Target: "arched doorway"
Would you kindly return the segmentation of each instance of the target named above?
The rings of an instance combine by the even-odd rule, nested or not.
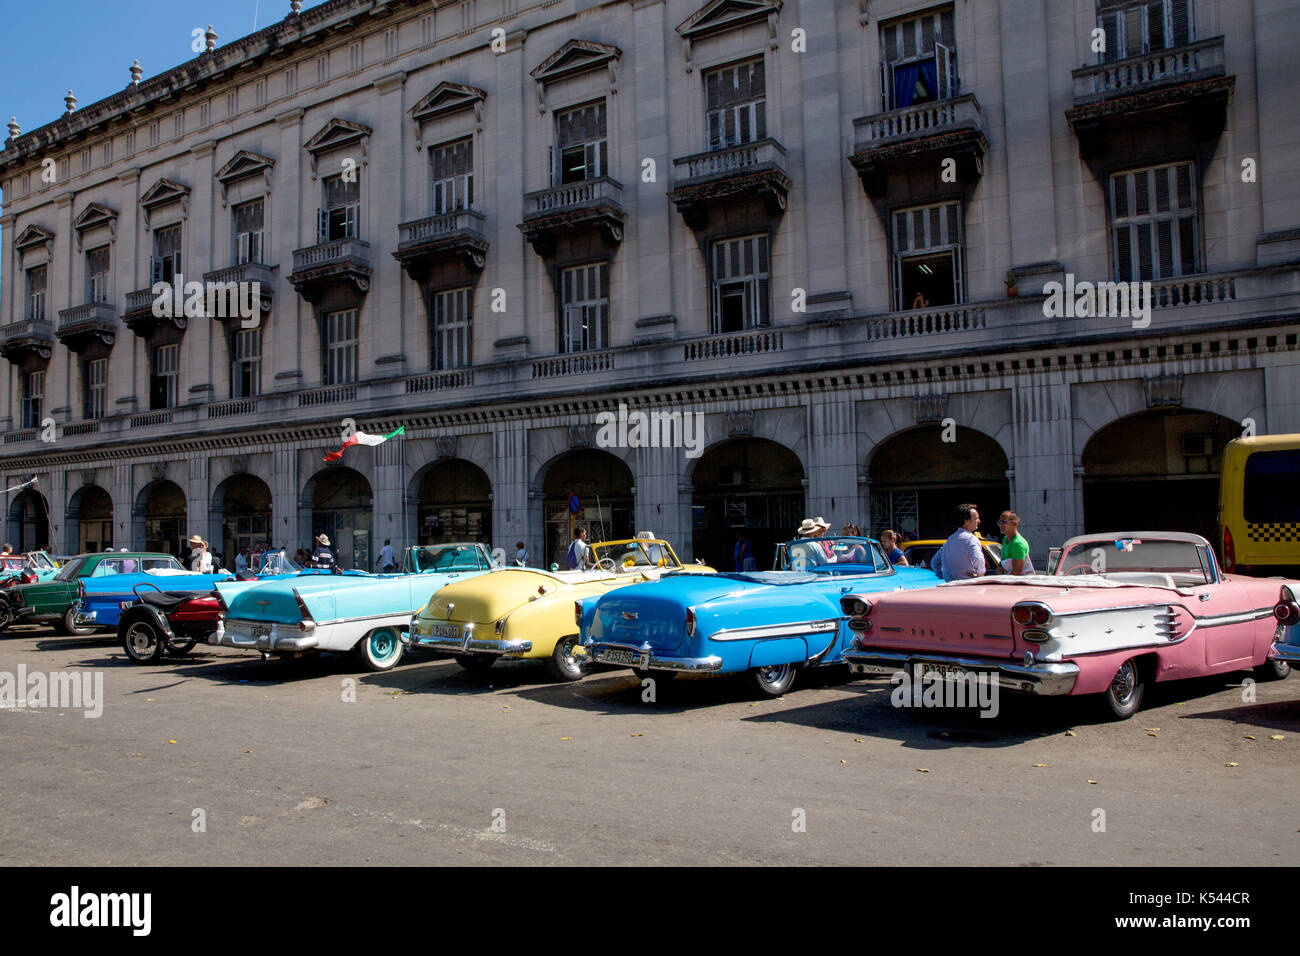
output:
[[[113,518],[111,497],[101,486],[87,485],[78,489],[71,497],[65,518],[70,532],[69,539],[75,542],[73,550],[77,553],[97,552],[113,545]]]
[[[271,493],[269,487],[260,479],[245,473],[228,476],[218,487],[214,494],[212,508],[220,523],[220,537],[212,541],[213,548],[221,554],[223,566],[234,570],[236,555],[246,547],[250,552],[265,550],[273,546],[270,537],[271,515]],[[276,544],[287,547],[287,542],[281,541]]]
[[[790,539],[805,516],[804,469],[795,453],[775,441],[759,438],[740,438],[727,441],[708,449],[698,460],[692,473],[693,492],[692,501],[693,550],[695,557],[720,570],[733,570],[736,532],[743,531],[754,546],[756,565],[761,570],[772,568],[776,543]]]
[[[171,480],[159,479],[143,488],[137,500],[137,508],[143,513],[144,531],[144,550],[174,554],[184,562],[190,553],[186,541],[187,502],[183,490]]]
[[[450,459],[429,465],[419,480],[417,491],[417,540],[421,545],[443,542],[481,542],[491,547],[491,483],[486,473],[475,464],[461,459]]]
[[[1096,431],[1082,451],[1084,526],[1085,533],[1121,530],[1177,530],[1197,533],[1214,542],[1216,534],[1219,474],[1225,444],[1242,433],[1239,423],[1213,413],[1179,409],[1150,410],[1122,418]]]
[[[594,449],[584,449],[566,453],[553,460],[545,471],[543,481],[543,510],[545,529],[545,561],[563,566],[574,525],[586,525],[589,529],[589,542],[632,537],[634,530],[633,474],[626,463],[611,453]],[[572,495],[578,495],[579,510],[576,515],[570,514],[569,501]]]
[[[997,441],[980,431],[959,426],[945,435],[945,426],[934,423],[898,433],[878,445],[870,457],[871,534],[890,528],[907,538],[945,538],[955,530],[953,512],[958,504],[972,503],[980,509],[982,534],[990,538],[998,538],[997,515],[1010,507],[1007,457]]]
[[[14,538],[10,542],[18,553],[34,550],[49,548],[49,514],[48,505],[43,495],[29,488],[17,495],[10,505],[9,516]]]
[[[372,570],[373,497],[370,484],[364,476],[350,468],[337,467],[325,470],[313,479],[311,490],[312,524],[313,537],[323,533],[329,537],[338,563],[343,566],[360,570]],[[314,540],[307,549],[314,547]]]

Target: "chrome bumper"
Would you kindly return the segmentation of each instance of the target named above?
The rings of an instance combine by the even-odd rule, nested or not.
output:
[[[663,670],[698,673],[716,672],[722,668],[722,659],[717,656],[691,658],[656,655],[648,642],[639,646],[607,642],[587,645],[587,652],[594,663],[618,666],[628,666],[644,670]]]
[[[842,655],[853,674],[870,675],[889,675],[908,670],[914,664],[927,663],[957,666],[970,673],[996,674],[999,689],[1047,696],[1068,695],[1074,687],[1080,671],[1078,664],[1066,662],[1039,662],[1027,666],[1010,661],[927,653],[894,652],[876,648],[846,650]]]
[[[403,642],[414,648],[421,648],[445,653],[462,654],[470,653],[500,655],[523,654],[532,650],[532,641],[523,639],[505,640],[475,636],[474,624],[455,625],[456,633],[445,632],[422,635],[417,632],[418,618],[413,618],[407,632],[402,635]],[[434,627],[445,626],[434,623]]]
[[[1277,659],[1291,664],[1296,666],[1300,666],[1300,645],[1280,642],[1274,642],[1271,646],[1270,659]]]
[[[314,649],[318,644],[318,639],[313,633],[277,623],[269,624],[251,621],[219,619],[216,631],[209,639],[209,643],[236,648],[275,652],[296,652]]]
[[[73,613],[73,620],[74,624],[79,626],[97,623],[97,612],[85,612],[83,602],[79,599],[74,599],[71,605],[71,609]]]

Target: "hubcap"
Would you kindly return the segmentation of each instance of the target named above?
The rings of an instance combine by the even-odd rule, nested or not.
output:
[[[138,656],[148,656],[155,644],[151,630],[143,625],[135,625],[130,631],[128,639],[132,648]]]
[[[370,637],[370,648],[372,656],[379,662],[384,662],[393,656],[397,647],[397,643],[392,633],[388,631],[380,631]]]
[[[759,669],[759,677],[765,684],[774,685],[781,683],[785,678],[790,665],[775,665],[763,667]]]
[[[578,666],[576,658],[573,652],[576,641],[570,640],[560,644],[560,658],[562,666],[567,670],[572,671],[577,670]]]
[[[1136,684],[1136,673],[1134,665],[1130,662],[1126,662],[1119,670],[1112,681],[1111,692],[1118,703],[1127,703],[1133,694]]]

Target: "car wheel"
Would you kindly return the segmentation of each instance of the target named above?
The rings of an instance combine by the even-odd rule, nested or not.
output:
[[[0,598],[0,632],[4,631],[12,624],[14,619],[11,605],[7,600]]]
[[[779,697],[788,691],[794,682],[796,669],[794,665],[788,663],[755,668],[749,671],[749,675],[754,686],[762,695],[770,697]]]
[[[154,664],[160,662],[166,649],[166,641],[154,623],[146,619],[140,619],[132,622],[127,626],[122,639],[123,648],[129,659],[135,664]]]
[[[1120,666],[1103,696],[1106,704],[1106,712],[1112,719],[1121,720],[1130,718],[1140,707],[1145,689],[1145,685],[1136,659],[1130,659]]]
[[[455,662],[468,672],[475,673],[485,672],[495,663],[496,655],[490,654],[460,654],[454,656]]]
[[[70,607],[62,617],[60,632],[67,636],[86,636],[94,633],[96,628],[92,626],[79,626],[74,623],[75,611]]]
[[[1291,672],[1291,666],[1289,662],[1276,659],[1270,659],[1263,664],[1253,669],[1254,678],[1259,682],[1265,682],[1281,680],[1289,676]]]
[[[196,645],[196,641],[191,640],[181,642],[171,643],[168,647],[168,652],[178,655],[184,655],[189,653]]]
[[[376,672],[387,671],[394,667],[402,657],[402,646],[397,629],[390,627],[381,627],[370,632],[357,644],[357,653],[361,664],[365,670]]]
[[[569,682],[579,680],[583,675],[583,668],[581,660],[574,654],[578,639],[576,634],[558,640],[547,665],[550,672],[557,680]]]

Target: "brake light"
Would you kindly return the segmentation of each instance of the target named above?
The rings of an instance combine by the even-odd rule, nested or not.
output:
[[[1040,626],[1044,625],[1050,620],[1051,612],[1045,605],[1034,602],[1030,602],[1016,605],[1012,608],[1012,618],[1015,623],[1024,626],[1029,625]]]
[[[85,590],[84,580],[78,578],[77,587],[77,592],[78,598],[84,601],[86,594],[86,588]]]
[[[1283,586],[1280,591],[1279,600],[1272,613],[1281,625],[1288,625],[1300,622],[1300,606],[1289,586]]]
[[[582,602],[575,600],[574,604],[575,622],[580,628],[582,621]]]
[[[1235,549],[1233,539],[1229,529],[1225,526],[1223,537],[1223,553],[1225,569],[1228,573],[1235,573],[1236,569]]]
[[[302,619],[299,623],[299,629],[305,631],[313,630],[316,626],[311,614],[300,595],[295,589],[293,592],[297,606],[302,615]]]
[[[694,636],[696,632],[697,624],[696,612],[693,606],[686,608],[685,615],[685,631],[688,636]]]

